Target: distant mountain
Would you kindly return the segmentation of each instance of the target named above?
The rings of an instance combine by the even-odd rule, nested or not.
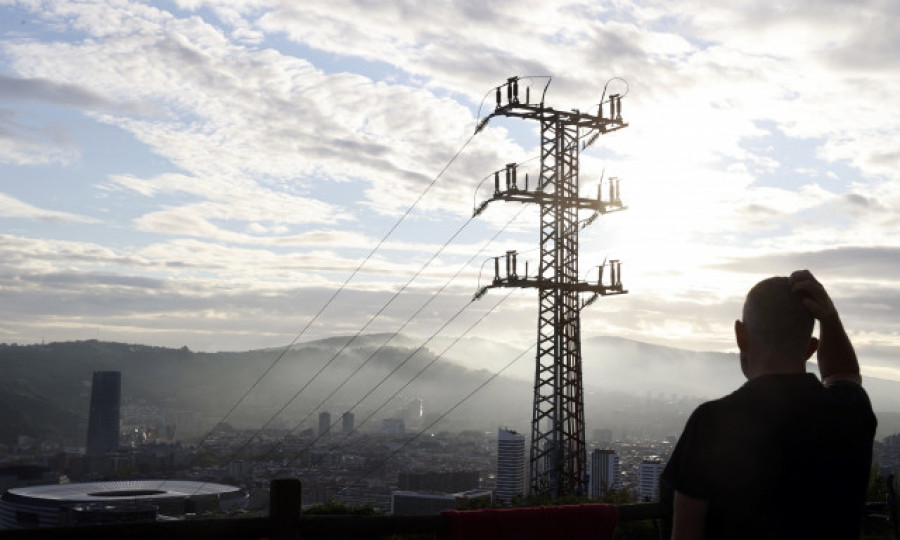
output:
[[[745,382],[739,366],[739,359],[737,353],[699,352],[648,344],[615,337],[601,337],[584,340],[583,347],[585,385],[642,395],[674,394],[684,396],[698,396],[707,399],[724,396],[733,391]],[[877,439],[900,432],[900,382],[865,375],[864,383],[879,422]],[[818,367],[813,363],[809,363],[806,370],[818,375]]]
[[[0,385],[0,410],[4,411],[4,421],[0,423],[0,444],[12,444],[20,434],[41,438],[82,439],[88,409],[92,371],[117,369],[123,373],[123,399],[129,403],[145,403],[170,413],[188,411],[217,421],[243,396],[264,372],[269,372],[227,420],[237,427],[259,427],[269,420],[272,427],[303,428],[315,426],[318,410],[329,410],[334,418],[353,408],[359,425],[368,419],[367,429],[378,429],[382,417],[404,417],[412,430],[426,426],[483,384],[504,364],[522,352],[507,345],[476,339],[463,340],[442,358],[435,356],[450,343],[437,342],[418,352],[416,340],[400,336],[378,350],[391,336],[375,334],[356,338],[338,337],[298,344],[290,348],[218,353],[198,353],[188,350],[104,342],[94,340],[24,346],[0,345],[0,367],[5,375]],[[617,435],[654,436],[679,434],[687,415],[702,400],[727,394],[743,383],[736,354],[686,351],[611,337],[595,337],[583,341],[586,422],[589,436],[597,428],[611,428]],[[492,430],[501,425],[527,432],[530,425],[534,352],[530,352],[432,428],[437,431],[470,428]],[[900,382],[867,377],[865,382],[880,420],[879,438],[900,430]],[[291,400],[283,412],[275,413]]]

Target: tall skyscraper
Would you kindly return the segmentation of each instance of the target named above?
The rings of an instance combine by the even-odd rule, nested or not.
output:
[[[345,412],[342,416],[342,432],[345,434],[349,434],[353,432],[354,428],[354,414],[351,412]]]
[[[116,450],[119,444],[120,414],[121,386],[121,373],[117,371],[95,371],[93,375],[89,414],[87,441],[87,456],[101,456]]]
[[[496,498],[499,503],[509,503],[515,496],[523,494],[524,488],[525,442],[525,436],[514,431],[502,428],[498,429],[498,465]]]
[[[646,459],[639,465],[638,474],[638,489],[639,503],[647,500],[652,501],[658,499],[659,480],[666,464],[657,459]]]
[[[319,415],[318,432],[319,436],[323,436],[329,433],[330,428],[331,424],[331,418],[330,413],[326,411],[322,411]]]
[[[620,470],[619,461],[619,457],[614,450],[602,449],[597,449],[592,452],[590,460],[590,474],[589,493],[592,498],[599,498],[605,496],[613,489],[619,487],[619,476]]]

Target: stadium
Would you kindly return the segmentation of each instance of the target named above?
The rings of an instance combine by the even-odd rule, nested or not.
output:
[[[247,507],[248,495],[238,487],[220,484],[177,480],[132,480],[44,485],[10,489],[0,497],[0,529],[13,529],[83,524],[179,518],[186,514],[222,511]]]

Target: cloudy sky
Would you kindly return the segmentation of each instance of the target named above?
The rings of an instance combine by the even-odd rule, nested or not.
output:
[[[478,120],[493,109],[492,90],[511,76],[553,76],[545,102],[558,109],[595,108],[604,90],[626,94],[622,113],[630,127],[604,136],[582,154],[581,192],[595,194],[601,175],[618,177],[627,211],[603,216],[581,234],[581,273],[589,278],[604,259],[621,259],[627,295],[602,299],[582,312],[584,336],[612,335],[699,350],[732,350],[731,328],[746,290],[761,277],[808,266],[829,286],[869,373],[900,379],[900,185],[897,171],[900,164],[900,5],[892,0],[772,2],[617,1],[385,2],[250,0],[177,0],[150,4],[124,1],[0,1],[0,341],[24,343],[94,338],[206,350],[242,350],[359,331],[430,336],[456,315],[439,335],[454,337],[493,309],[469,334],[525,349],[535,338],[537,300],[533,291],[497,292],[470,304],[473,293],[491,276],[487,258],[515,248],[535,269],[538,240],[536,208],[497,202],[471,221],[472,206],[486,194],[482,179],[511,161],[536,174],[538,126],[498,117],[472,138]],[[546,78],[527,82],[541,90]]]

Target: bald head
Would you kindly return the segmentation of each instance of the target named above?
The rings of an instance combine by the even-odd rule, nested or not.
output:
[[[743,309],[743,324],[746,329],[748,344],[752,350],[770,357],[774,357],[787,362],[797,361],[804,365],[807,358],[815,318],[803,304],[801,295],[792,291],[787,277],[772,277],[759,282],[748,292]]]

